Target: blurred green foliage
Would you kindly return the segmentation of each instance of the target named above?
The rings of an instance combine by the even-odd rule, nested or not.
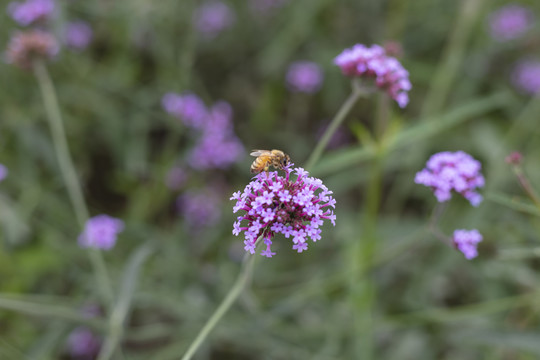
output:
[[[520,39],[501,43],[488,37],[487,16],[506,2],[481,0],[446,1],[416,0],[295,0],[263,16],[252,12],[247,2],[229,2],[236,14],[235,25],[209,41],[194,31],[191,17],[198,1],[100,1],[57,1],[61,9],[55,28],[72,17],[90,22],[96,35],[90,47],[82,52],[63,51],[48,67],[57,90],[72,153],[92,215],[104,213],[120,218],[127,224],[115,248],[104,254],[116,294],[132,302],[120,346],[125,359],[178,359],[231,286],[239,270],[243,242],[230,234],[235,217],[228,198],[250,180],[248,156],[231,169],[193,173],[184,190],[174,191],[164,186],[168,169],[183,162],[194,142],[184,126],[161,110],[160,99],[168,91],[192,91],[211,104],[222,98],[233,106],[235,131],[247,148],[277,148],[286,150],[300,167],[316,145],[321,132],[349,94],[349,84],[331,60],[345,48],[357,43],[372,44],[393,40],[403,44],[402,64],[409,70],[413,86],[410,105],[402,111],[392,103],[389,127],[382,145],[370,137],[377,112],[376,96],[360,100],[344,123],[351,140],[327,151],[312,170],[336,194],[337,227],[324,227],[321,240],[299,255],[285,242],[275,241],[278,254],[272,259],[258,258],[252,283],[195,356],[199,359],[357,359],[355,344],[369,344],[364,359],[534,359],[540,355],[538,302],[539,234],[538,209],[534,208],[504,159],[513,149],[524,153],[523,167],[533,186],[540,189],[539,100],[513,91],[509,76],[515,61],[540,54],[540,24]],[[9,168],[9,177],[0,184],[0,359],[68,359],[65,342],[71,330],[82,323],[107,336],[106,318],[87,319],[78,311],[86,304],[101,301],[87,256],[76,243],[80,230],[61,179],[35,76],[4,63],[0,67],[0,162]],[[427,228],[435,200],[429,190],[412,182],[431,153],[464,150],[482,161],[486,182],[484,203],[477,209],[454,195],[439,224],[446,235],[458,228],[477,228],[484,236],[477,259],[470,261],[435,238]],[[209,187],[220,184],[221,220],[214,226],[194,229],[175,209],[176,196],[189,189]],[[375,159],[381,168],[381,195],[373,231],[376,247],[363,274],[352,274],[349,254],[363,240],[367,190]],[[326,75],[322,89],[314,95],[290,93],[283,82],[288,63],[304,59],[319,63]],[[351,278],[370,289],[366,303],[354,303],[349,297]],[[2,12],[0,42],[5,45],[18,26]],[[521,1],[540,18],[540,4],[532,0]],[[143,259],[144,244],[151,244],[153,252]]]

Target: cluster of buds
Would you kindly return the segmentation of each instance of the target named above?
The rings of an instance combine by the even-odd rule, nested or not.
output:
[[[8,63],[11,63],[23,69],[30,69],[34,61],[41,59],[51,59],[59,52],[59,45],[54,36],[47,32],[40,30],[31,30],[26,32],[17,32],[11,39],[6,52],[6,59]]]

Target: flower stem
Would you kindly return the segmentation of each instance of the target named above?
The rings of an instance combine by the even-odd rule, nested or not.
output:
[[[255,256],[248,253],[244,256],[242,268],[235,282],[219,306],[200,331],[197,336],[190,345],[188,349],[181,359],[182,360],[190,360],[192,357],[202,344],[210,333],[226,313],[245,287],[249,280],[253,271]],[[261,242],[262,236],[260,236],[256,243],[256,247]]]
[[[33,70],[38,82],[44,104],[46,116],[48,121],[53,140],[54,147],[61,174],[66,187],[80,227],[84,227],[86,221],[89,217],[89,213],[84,198],[81,186],[70,154],[62,119],[61,113],[58,102],[55,89],[46,67],[42,61],[37,60],[33,64]],[[113,298],[113,293],[104,260],[101,253],[95,249],[89,249],[89,256],[98,284],[105,299],[110,304]]]
[[[353,79],[352,86],[352,92],[331,121],[328,127],[314,149],[306,163],[306,169],[311,169],[313,166],[319,159],[332,137],[344,120],[345,118],[359,98],[369,92],[364,89],[356,82]]]

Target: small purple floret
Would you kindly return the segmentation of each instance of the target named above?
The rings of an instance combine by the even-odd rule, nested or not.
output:
[[[529,60],[525,60],[518,63],[515,67],[512,73],[512,81],[515,86],[520,90],[526,93],[534,95],[536,94],[540,94],[540,61]]]
[[[482,196],[474,190],[484,186],[484,178],[481,173],[481,163],[473,158],[468,154],[462,151],[457,152],[442,152],[432,155],[426,164],[426,168],[417,173],[415,177],[415,183],[431,187],[438,201],[443,202],[448,201],[451,197],[451,191],[453,190],[465,197],[474,206],[478,206],[482,200]]]
[[[409,103],[408,92],[412,87],[409,78],[409,74],[397,59],[387,55],[385,49],[379,45],[375,45],[368,47],[362,44],[358,44],[350,48],[345,50],[334,59],[334,63],[341,68],[343,74],[352,77],[369,78],[373,78],[377,87],[386,91],[388,95],[396,101],[402,109]]]
[[[452,240],[454,245],[459,251],[463,253],[465,257],[469,260],[474,258],[478,256],[477,248],[477,244],[483,240],[482,235],[476,229],[468,230],[459,229],[454,231],[453,238]]]
[[[211,1],[203,4],[196,10],[193,17],[196,29],[202,34],[208,38],[212,38],[216,36],[221,32],[232,25],[235,21],[235,15],[232,9],[225,3],[218,1]]]
[[[291,64],[289,67],[286,77],[287,84],[290,90],[296,92],[314,93],[319,89],[323,80],[323,74],[320,67],[316,63],[307,61],[299,61]]]
[[[82,50],[86,48],[90,43],[92,39],[93,35],[93,31],[89,24],[83,21],[76,21],[74,22],[68,23],[64,32],[64,40],[66,45],[73,49],[78,50]]]
[[[7,167],[2,164],[0,164],[0,181],[4,180],[7,176],[8,175],[8,171]]]
[[[78,241],[81,246],[87,248],[95,248],[105,250],[110,250],[116,243],[118,233],[122,232],[124,228],[124,224],[121,220],[102,214],[89,219],[86,224],[84,231],[79,236]]]
[[[531,12],[526,8],[522,6],[514,4],[504,6],[492,14],[489,19],[490,32],[492,37],[493,38],[498,41],[505,41],[514,39],[519,37],[531,28],[534,20]]]
[[[281,233],[286,238],[291,238],[294,250],[302,252],[308,249],[308,237],[314,242],[321,239],[319,226],[323,224],[323,219],[329,219],[335,227],[335,216],[330,207],[335,207],[335,200],[330,196],[332,192],[324,185],[320,179],[310,177],[308,172],[301,168],[294,169],[297,175],[295,179],[291,179],[292,171],[292,165],[285,169],[285,177],[279,176],[277,171],[257,174],[243,191],[234,193],[230,200],[237,200],[233,210],[235,212],[242,210],[246,212],[243,216],[239,216],[233,226],[233,233],[236,237],[243,231],[245,238],[245,250],[253,254],[255,250],[255,243],[261,235],[264,239],[266,248],[260,255],[270,257],[276,254],[271,251],[272,240],[276,234]]]

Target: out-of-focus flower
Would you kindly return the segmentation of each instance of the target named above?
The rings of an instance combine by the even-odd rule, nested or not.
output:
[[[227,168],[240,159],[244,152],[243,145],[234,133],[232,121],[232,109],[228,103],[222,101],[215,104],[210,110],[207,117],[201,138],[198,141],[193,150],[189,154],[188,161],[191,166],[196,169]]]
[[[401,43],[397,41],[389,40],[391,41],[386,41],[383,45],[385,51],[388,56],[397,57],[395,58],[400,58],[402,57],[404,52],[403,47]]]
[[[179,211],[185,219],[188,225],[192,228],[204,227],[213,225],[220,219],[221,215],[220,206],[221,206],[220,197],[217,195],[215,190],[198,191],[190,190],[179,196],[177,200],[177,206]]]
[[[8,171],[7,167],[2,164],[0,164],[0,181],[4,180],[7,176],[8,175]]]
[[[533,22],[533,17],[531,12],[526,8],[517,4],[513,4],[502,7],[491,15],[489,19],[490,32],[492,37],[493,38],[498,41],[505,41],[517,38],[525,33],[531,26]]]
[[[76,358],[93,359],[98,354],[101,347],[102,340],[91,330],[88,327],[81,326],[74,329],[70,334],[67,341],[67,345],[68,351],[72,357]]]
[[[525,60],[518,63],[513,70],[511,79],[514,85],[519,89],[529,94],[540,94],[540,61],[529,60]]]
[[[182,95],[174,93],[166,93],[162,99],[162,106],[166,112],[182,120],[185,125],[196,129],[200,129],[205,125],[205,121],[208,114],[208,111],[202,100],[197,96],[191,93],[187,93]]]
[[[202,4],[194,13],[194,21],[196,29],[201,33],[207,37],[212,38],[216,36],[221,32],[235,23],[235,15],[232,9],[225,3],[217,1],[213,1]]]
[[[521,162],[523,157],[521,153],[517,151],[514,151],[505,158],[505,162],[509,164],[515,165],[519,165]]]
[[[323,80],[323,74],[320,68],[316,63],[307,61],[299,61],[291,64],[287,72],[286,77],[287,85],[292,91],[310,93],[316,92],[320,87]]]
[[[21,25],[26,26],[36,22],[42,22],[48,20],[53,14],[55,6],[54,0],[28,0],[24,2],[11,2],[8,6],[8,12],[13,19]]]
[[[285,5],[289,0],[250,0],[250,6],[252,10],[253,11],[262,15],[265,15],[272,11]]]
[[[315,242],[321,239],[321,226],[325,219],[329,219],[334,226],[336,217],[330,207],[335,208],[336,201],[331,197],[332,192],[319,179],[309,176],[308,172],[301,168],[295,168],[296,179],[291,178],[291,166],[285,168],[285,177],[278,176],[278,172],[261,173],[255,176],[242,192],[235,192],[230,200],[237,200],[232,212],[236,213],[241,210],[246,212],[243,216],[239,216],[233,227],[233,234],[237,236],[244,231],[244,238],[245,250],[254,255],[257,240],[261,235],[266,245],[266,249],[260,253],[264,256],[271,257],[276,254],[271,251],[272,240],[277,233],[281,233],[287,238],[291,238],[293,244],[292,248],[300,253],[308,248],[308,238]]]
[[[178,190],[183,187],[187,180],[188,176],[186,170],[180,167],[176,166],[176,167],[171,168],[167,174],[165,182],[168,188],[172,190]]]
[[[6,61],[24,69],[28,69],[32,67],[32,62],[39,59],[51,59],[59,52],[59,45],[54,36],[47,32],[39,30],[31,30],[29,31],[15,33],[11,38],[6,51]]]
[[[453,244],[459,251],[463,253],[466,258],[470,260],[478,256],[477,248],[477,244],[483,240],[482,235],[476,229],[470,230],[466,230],[460,229],[454,231],[452,240]]]
[[[122,232],[124,228],[124,223],[120,220],[104,214],[90,218],[86,223],[84,231],[79,235],[78,240],[80,246],[87,248],[89,247],[106,250],[112,249],[116,242],[118,233]]]
[[[83,21],[76,21],[68,24],[67,25],[64,31],[64,40],[66,45],[74,49],[78,50],[82,50],[86,48],[90,43],[92,39],[93,35],[92,29],[88,23]]]
[[[484,186],[484,178],[481,172],[481,163],[462,150],[457,152],[442,152],[432,155],[426,164],[426,168],[417,173],[415,177],[415,183],[431,187],[435,196],[439,202],[443,202],[448,201],[451,197],[451,191],[453,190],[465,197],[474,206],[478,206],[482,200],[482,196],[474,190]]]
[[[362,44],[358,44],[350,48],[345,50],[334,59],[334,63],[341,68],[343,74],[353,77],[370,78],[374,78],[376,86],[386,91],[388,95],[396,101],[401,108],[404,108],[409,102],[408,93],[412,86],[409,80],[409,74],[403,67],[399,61],[393,57],[388,56],[385,51],[381,46],[375,45],[368,47]]]

